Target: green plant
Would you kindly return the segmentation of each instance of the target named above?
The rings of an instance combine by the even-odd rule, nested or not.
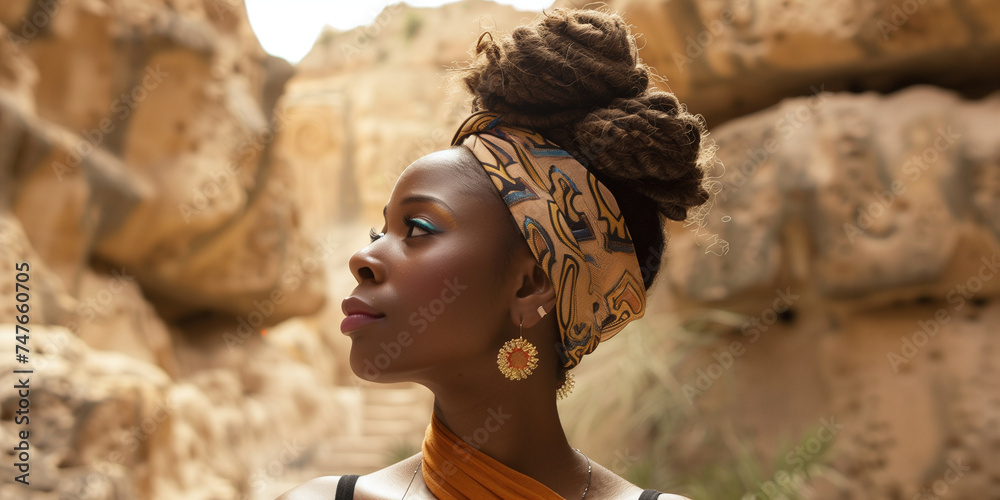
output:
[[[596,392],[577,395],[563,403],[565,414],[574,416],[568,424],[571,434],[597,436],[596,441],[606,443],[641,443],[642,452],[628,452],[638,456],[615,460],[609,468],[636,484],[684,495],[700,500],[792,500],[802,498],[810,480],[832,472],[824,463],[829,441],[824,441],[820,449],[789,463],[785,460],[790,451],[802,446],[817,433],[811,429],[789,444],[777,443],[775,463],[769,464],[729,425],[717,423],[729,421],[724,418],[707,418],[684,396],[681,383],[674,375],[679,365],[693,353],[727,339],[747,319],[741,315],[721,310],[708,309],[684,319],[672,314],[650,315],[634,323],[618,338],[604,345],[593,354],[587,371],[580,376],[579,390],[586,391],[589,384]],[[723,386],[733,384],[732,370],[714,383]],[[607,391],[609,379],[614,381],[615,391]]]
[[[408,14],[404,30],[406,40],[412,40],[419,32],[423,25],[423,19],[417,14],[413,12]]]
[[[420,451],[420,445],[416,444],[409,440],[405,439],[399,439],[391,445],[386,453],[386,466],[394,464],[410,457]]]

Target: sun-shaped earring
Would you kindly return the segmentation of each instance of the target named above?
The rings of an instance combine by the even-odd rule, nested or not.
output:
[[[538,364],[538,355],[536,347],[520,335],[517,339],[513,339],[506,342],[500,350],[497,359],[498,367],[505,377],[511,380],[522,380],[529,376]]]

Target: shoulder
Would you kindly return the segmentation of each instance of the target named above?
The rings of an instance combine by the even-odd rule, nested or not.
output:
[[[370,474],[359,477],[355,486],[354,498],[361,500],[371,498],[396,498],[400,497],[413,478],[415,469],[421,458],[421,454],[417,453],[409,458]],[[292,489],[280,496],[275,500],[328,500],[335,497],[337,487],[342,476],[325,476],[310,480]]]
[[[275,500],[299,500],[328,499],[333,498],[340,480],[341,476],[325,476],[310,480],[286,492]]]
[[[633,484],[604,467],[594,462],[593,467],[593,482],[591,487],[593,492],[597,493],[596,497],[603,498],[627,500],[638,500],[645,490]],[[655,500],[691,500],[682,496],[665,493],[661,493]]]
[[[355,498],[360,500],[372,498],[401,498],[415,477],[417,467],[420,463],[422,456],[420,452],[410,457],[385,468],[362,477],[358,481],[355,491]],[[422,480],[418,482],[422,484]]]

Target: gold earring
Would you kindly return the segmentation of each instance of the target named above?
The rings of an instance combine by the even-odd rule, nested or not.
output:
[[[519,338],[510,340],[505,343],[500,350],[497,358],[498,368],[508,380],[522,380],[531,374],[538,364],[537,349],[521,335],[521,326],[519,323]]]
[[[562,382],[557,389],[556,393],[558,401],[567,398],[572,391],[575,386],[575,379],[572,373],[567,371],[565,374]]]

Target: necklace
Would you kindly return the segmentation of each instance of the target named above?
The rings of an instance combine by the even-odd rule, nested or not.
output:
[[[588,468],[588,475],[587,482],[580,500],[584,500],[591,484],[592,470],[591,462],[588,456],[578,449],[574,449],[579,453],[587,460]],[[413,473],[406,489],[401,499],[405,499],[406,496],[422,464],[422,459],[418,464]]]
[[[591,473],[592,471],[590,459],[583,452],[578,449],[574,450],[583,455],[587,459],[588,469],[588,474],[587,483],[584,490],[581,500],[585,498],[590,486],[591,480]]]
[[[401,499],[405,499],[406,495],[410,488],[414,479],[415,479],[417,472],[419,471],[422,464],[422,460],[420,461],[419,461],[417,466],[414,471],[410,481]]]

